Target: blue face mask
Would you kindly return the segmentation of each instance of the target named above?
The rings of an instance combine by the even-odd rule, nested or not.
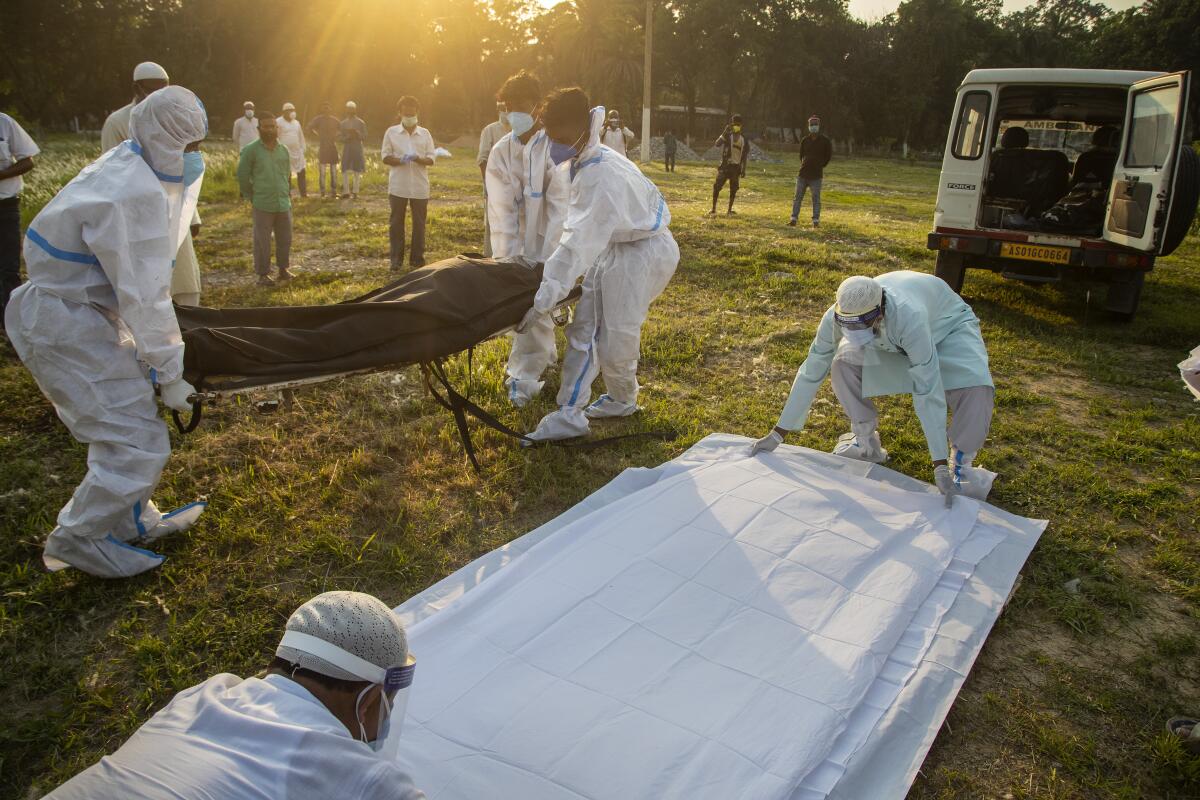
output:
[[[560,164],[578,155],[577,150],[572,146],[562,144],[552,140],[550,144],[550,156],[555,165]]]
[[[183,153],[183,181],[185,185],[190,185],[200,178],[203,174],[205,170],[205,161],[202,153],[198,151],[191,151]]]
[[[515,135],[520,136],[526,133],[533,127],[534,121],[532,115],[524,112],[510,112],[508,114],[508,123],[512,131]]]

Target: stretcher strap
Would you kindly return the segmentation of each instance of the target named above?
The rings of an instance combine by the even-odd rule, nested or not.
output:
[[[481,471],[470,436],[466,418],[468,413],[492,429],[532,447],[546,446],[569,447],[585,450],[627,439],[645,438],[665,441],[678,437],[675,430],[646,431],[619,435],[597,439],[574,441],[552,440],[535,440],[503,423],[492,414],[455,390],[446,375],[443,360],[421,363],[422,374],[426,388],[435,400],[454,415],[459,434],[469,459],[476,472]],[[445,393],[444,397],[434,385],[434,378]]]

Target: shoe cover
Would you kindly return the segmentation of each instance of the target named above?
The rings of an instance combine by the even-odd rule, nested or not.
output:
[[[882,448],[877,430],[864,428],[853,432],[842,434],[831,453],[853,459],[876,463],[884,463],[888,457],[887,451]]]
[[[91,539],[66,534],[56,530],[47,541],[43,556],[44,563],[50,571],[58,571],[71,566],[90,575],[105,578],[119,578],[133,576],[157,567],[165,560],[164,556],[121,542],[111,535],[98,539]]]
[[[558,440],[579,437],[587,434],[589,429],[588,419],[581,408],[568,406],[562,408],[547,415],[540,421],[536,429],[527,436],[531,439],[540,441],[549,440]]]
[[[624,403],[613,399],[607,394],[602,394],[599,398],[587,407],[584,413],[590,419],[599,419],[631,416],[642,409],[635,403]]]
[[[961,493],[966,496],[979,500],[986,500],[997,474],[988,470],[977,467],[961,467],[959,471],[960,475],[958,479]]]
[[[544,381],[535,381],[525,380],[509,377],[506,381],[509,399],[513,406],[519,408],[523,407],[539,394],[544,385]]]
[[[208,504],[206,500],[198,500],[162,515],[161,520],[157,525],[149,529],[137,542],[142,543],[152,543],[168,535],[185,531],[192,527],[206,509]]]

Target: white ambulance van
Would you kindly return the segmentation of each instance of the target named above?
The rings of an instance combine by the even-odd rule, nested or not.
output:
[[[1156,256],[1169,254],[1180,244],[1194,219],[1200,192],[1199,160],[1186,135],[1190,74],[1103,70],[1049,69],[981,69],[968,72],[958,91],[941,172],[933,229],[926,246],[937,251],[936,274],[960,292],[967,268],[986,269],[1026,282],[1048,282],[1074,279],[1109,284],[1105,308],[1129,320],[1137,309],[1145,274],[1153,268]]]

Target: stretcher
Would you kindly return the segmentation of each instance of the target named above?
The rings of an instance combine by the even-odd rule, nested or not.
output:
[[[176,311],[185,344],[184,377],[196,387],[190,420],[171,412],[180,432],[189,433],[199,425],[204,404],[243,395],[275,395],[275,399],[255,403],[260,411],[269,411],[290,400],[293,390],[354,376],[421,366],[425,385],[435,399],[454,414],[470,461],[479,469],[466,428],[466,413],[503,432],[524,439],[452,388],[444,370],[445,359],[513,331],[532,304],[541,279],[542,266],[519,259],[497,260],[462,254],[415,270],[391,283],[358,298],[332,305],[217,309],[177,306]],[[577,288],[553,311],[557,323],[565,326],[569,308],[580,296]]]

